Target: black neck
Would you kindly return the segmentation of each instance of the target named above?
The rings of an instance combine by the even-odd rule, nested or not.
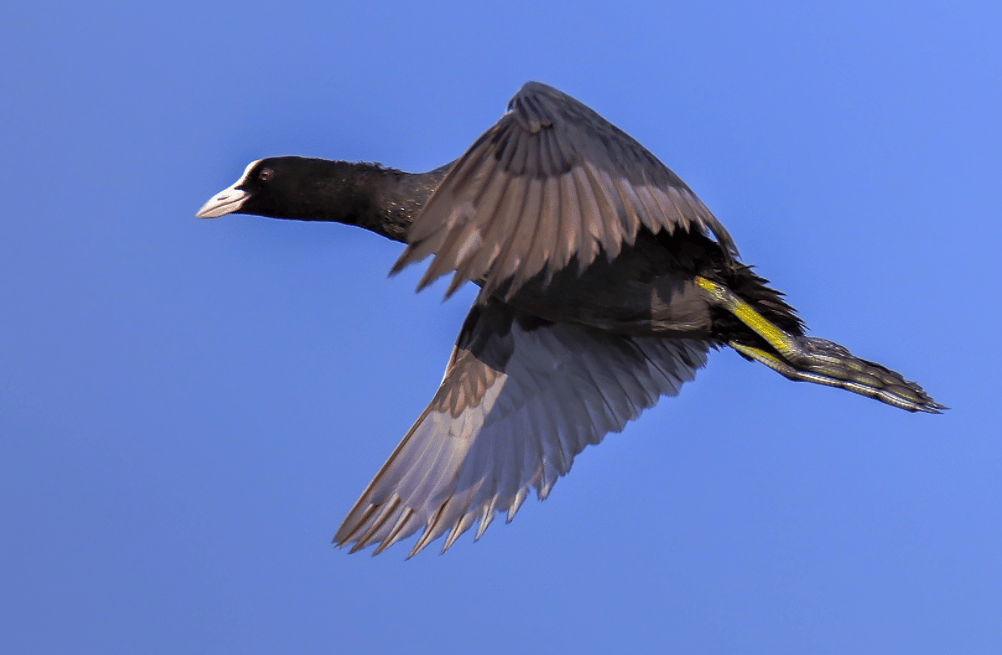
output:
[[[268,194],[260,196],[243,208],[242,212],[287,219],[337,222],[359,226],[400,242],[406,242],[407,229],[448,170],[447,166],[425,173],[413,174],[372,164],[292,157],[274,158],[275,178]],[[296,169],[296,175],[284,175],[290,169]]]

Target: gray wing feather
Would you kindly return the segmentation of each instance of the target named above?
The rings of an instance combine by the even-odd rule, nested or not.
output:
[[[437,393],[351,510],[334,539],[338,545],[353,543],[352,551],[378,543],[376,553],[421,530],[411,555],[448,532],[443,550],[478,522],[478,539],[498,511],[511,519],[532,488],[544,499],[557,479],[568,472],[575,456],[588,444],[598,444],[606,433],[618,431],[664,395],[674,395],[706,360],[707,344],[697,341],[615,336],[570,325],[542,323],[493,298],[471,309]]]
[[[726,231],[686,185],[643,146],[578,101],[544,84],[529,82],[510,100],[507,113],[474,143],[452,168],[408,231],[409,246],[394,265],[393,272],[431,255],[435,256],[418,285],[422,288],[444,274],[455,272],[446,296],[467,280],[482,282],[485,298],[510,281],[504,293],[510,298],[526,281],[543,272],[547,279],[576,260],[579,272],[591,264],[602,253],[613,259],[624,244],[632,244],[642,225],[653,232],[695,229],[712,233],[726,250],[737,253]]]

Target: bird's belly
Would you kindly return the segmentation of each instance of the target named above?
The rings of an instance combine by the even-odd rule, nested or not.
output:
[[[507,302],[518,309],[552,322],[577,324],[614,333],[638,336],[660,336],[678,338],[710,338],[711,319],[706,295],[694,282],[693,277],[665,274],[646,279],[637,279],[618,274],[613,265],[602,270],[587,269],[580,277],[572,273],[556,275],[550,284],[544,286],[541,280],[527,283]]]

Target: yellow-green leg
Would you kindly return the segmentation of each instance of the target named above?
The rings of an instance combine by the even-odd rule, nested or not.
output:
[[[811,382],[840,388],[881,401],[906,410],[938,413],[946,407],[935,403],[917,384],[907,381],[900,375],[878,364],[857,358],[842,346],[822,339],[789,334],[766,319],[746,302],[724,286],[697,275],[695,281],[708,295],[714,304],[730,312],[767,342],[777,352],[771,352],[732,340],[727,343],[737,351],[773,369],[791,380]]]

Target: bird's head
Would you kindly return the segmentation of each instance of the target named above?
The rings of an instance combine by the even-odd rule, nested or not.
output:
[[[344,163],[290,156],[265,158],[250,163],[236,182],[211,198],[196,214],[196,218],[213,218],[233,213],[250,214],[278,218],[309,220],[326,219],[325,208],[320,205],[324,190],[338,177],[331,168]]]

